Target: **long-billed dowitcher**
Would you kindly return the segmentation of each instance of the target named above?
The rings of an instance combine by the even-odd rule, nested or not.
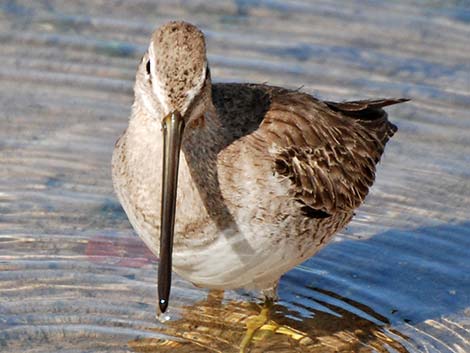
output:
[[[184,22],[171,22],[156,30],[137,70],[134,102],[128,128],[117,142],[113,156],[113,183],[120,201],[133,227],[146,244],[160,259],[158,280],[159,308],[164,313],[168,304],[172,270],[197,286],[218,289],[252,288],[262,290],[267,297],[274,297],[280,276],[314,254],[351,220],[354,211],[363,201],[374,180],[376,166],[387,142],[396,130],[382,107],[406,101],[402,99],[383,99],[338,103],[321,101],[301,92],[260,84],[212,84],[207,58],[204,35],[197,27]],[[180,147],[184,152],[179,164]]]

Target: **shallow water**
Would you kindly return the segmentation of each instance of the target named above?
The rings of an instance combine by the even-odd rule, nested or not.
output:
[[[185,19],[199,25],[206,33],[214,80],[263,82],[295,88],[332,100],[378,97],[411,97],[413,101],[389,109],[391,120],[400,128],[385,152],[373,190],[349,226],[328,247],[281,279],[279,304],[274,308],[270,324],[254,336],[248,348],[253,352],[470,352],[470,41],[470,5],[468,1],[315,1],[240,0],[228,2],[208,1],[128,1],[52,1],[0,0],[0,334],[0,352],[236,352],[247,334],[246,321],[260,310],[252,293],[235,292],[219,293],[198,289],[176,276],[174,282],[169,323],[155,321],[156,261],[132,230],[113,193],[110,174],[110,158],[115,141],[126,125],[131,107],[134,71],[153,28],[172,18]]]

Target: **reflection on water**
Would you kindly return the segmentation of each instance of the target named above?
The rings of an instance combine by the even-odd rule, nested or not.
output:
[[[134,340],[128,343],[136,352],[166,352],[178,348],[178,352],[239,352],[242,341],[249,342],[245,351],[256,352],[353,352],[389,352],[390,347],[401,353],[407,352],[405,346],[399,342],[408,338],[390,328],[388,321],[365,306],[329,292],[321,291],[324,295],[332,295],[340,300],[346,300],[349,304],[369,314],[375,320],[369,320],[329,303],[317,301],[330,311],[330,313],[309,308],[310,317],[301,317],[298,312],[290,310],[281,305],[276,305],[270,312],[269,320],[251,336],[248,333],[249,321],[259,315],[261,307],[247,301],[233,301],[223,302],[221,293],[209,293],[208,299],[182,308],[182,317],[171,321],[163,327],[154,330],[166,335],[183,339],[181,342],[169,341],[164,338],[147,338]]]
[[[247,352],[421,352],[457,353],[470,352],[470,225],[468,216],[470,207],[470,83],[470,8],[467,1],[348,1],[237,1],[85,1],[78,2],[11,0],[0,2],[0,352],[238,352],[243,341]],[[154,27],[172,18],[186,19],[201,26],[207,34],[211,70],[215,80],[264,82],[295,88],[332,100],[378,97],[411,97],[413,101],[390,109],[390,117],[400,129],[389,144],[372,191],[348,228],[322,252],[287,274],[280,283],[280,302],[265,316],[253,293],[234,292],[218,293],[196,288],[176,275],[172,292],[171,320],[163,324],[156,320],[156,260],[134,233],[112,191],[109,161],[115,140],[128,123],[136,65]],[[255,320],[261,320],[260,329],[251,333]]]

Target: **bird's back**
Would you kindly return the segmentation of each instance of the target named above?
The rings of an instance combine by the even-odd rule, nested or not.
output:
[[[272,164],[272,171],[282,179],[288,178],[291,182],[289,193],[291,197],[298,201],[299,206],[306,214],[318,217],[326,217],[339,212],[351,212],[361,204],[374,180],[376,167],[383,153],[385,145],[397,130],[396,126],[389,122],[383,107],[406,101],[406,99],[380,99],[337,103],[318,100],[305,93],[264,85],[238,84],[216,84],[213,88],[213,100],[225,135],[224,144],[228,145],[242,138],[250,142],[254,149],[259,149]]]

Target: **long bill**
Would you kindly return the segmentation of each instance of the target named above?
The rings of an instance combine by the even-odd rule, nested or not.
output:
[[[178,110],[167,115],[162,122],[164,143],[162,184],[161,207],[161,223],[160,246],[160,261],[158,271],[158,299],[160,312],[163,313],[167,310],[171,286],[172,264],[173,238],[174,234],[175,213],[177,193],[179,158],[184,127],[184,120]]]

